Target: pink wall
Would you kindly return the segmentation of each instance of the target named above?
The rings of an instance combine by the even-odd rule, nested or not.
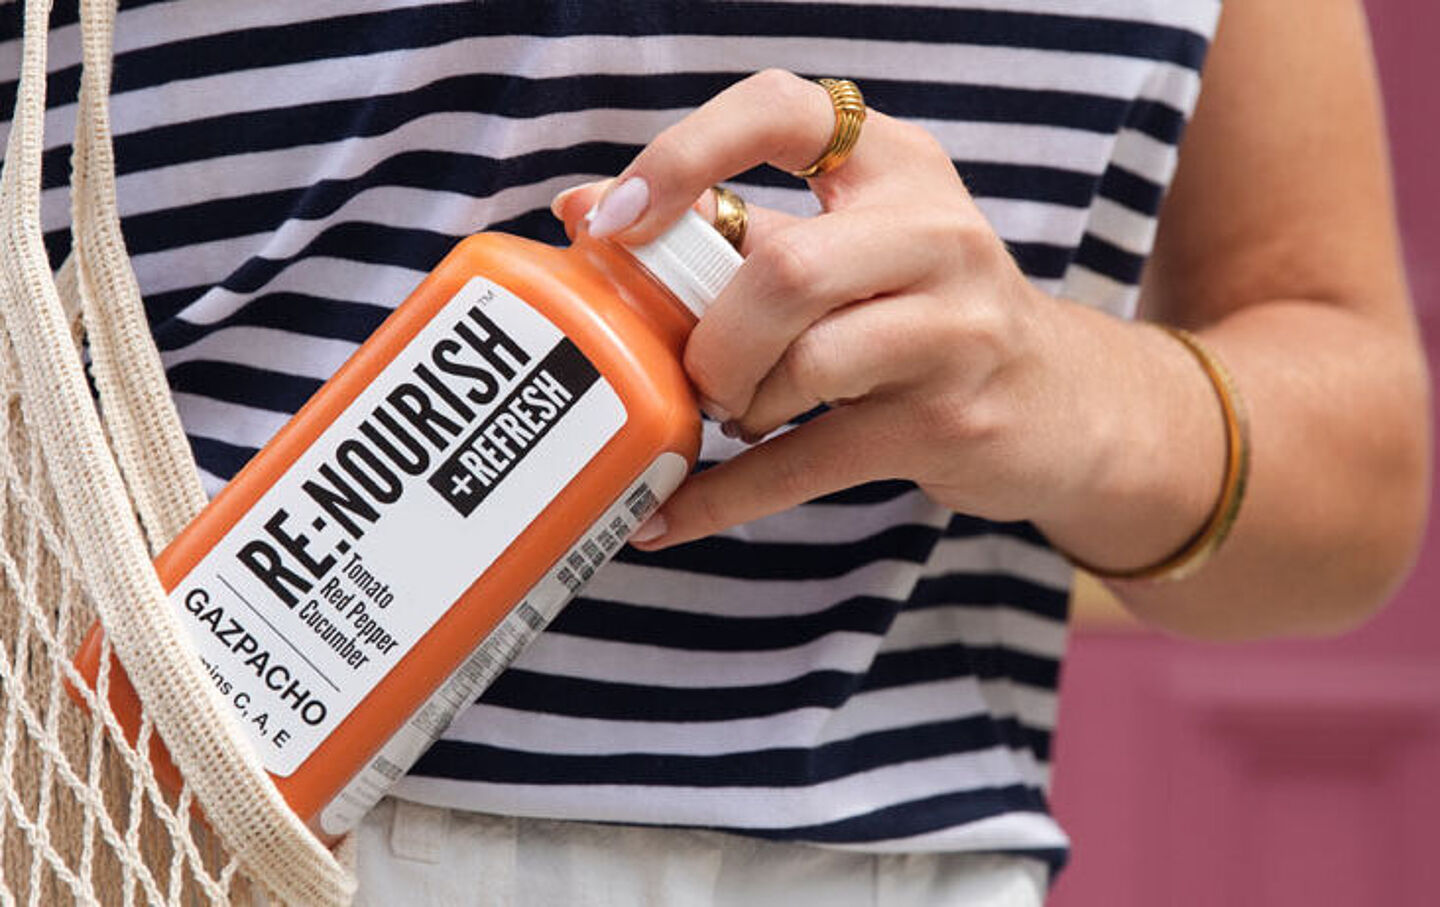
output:
[[[1401,222],[1414,298],[1424,331],[1432,374],[1432,404],[1440,424],[1440,395],[1434,391],[1440,372],[1440,53],[1440,4],[1433,0],[1370,0],[1368,4],[1386,100]],[[1431,527],[1420,563],[1397,602],[1399,607],[1420,609],[1440,605],[1440,518],[1440,482],[1432,486]],[[1385,632],[1383,623],[1374,632]]]
[[[1440,522],[1433,518],[1420,562],[1391,607],[1372,623],[1342,640],[1222,648],[1188,644],[1140,632],[1078,629],[1064,677],[1054,806],[1075,840],[1074,860],[1051,899],[1056,907],[1372,907],[1440,905],[1440,821],[1440,551]],[[1440,373],[1440,3],[1435,0],[1370,0],[1369,7],[1389,119],[1401,220],[1414,295],[1434,376]],[[1440,511],[1440,488],[1433,488],[1432,511]]]

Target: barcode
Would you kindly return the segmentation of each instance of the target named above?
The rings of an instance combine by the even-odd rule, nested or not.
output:
[[[517,609],[520,619],[533,631],[537,631],[541,630],[545,622],[543,617],[538,610],[537,610],[527,602],[521,602]]]
[[[398,779],[403,773],[403,769],[383,756],[378,756],[372,761],[371,768],[392,782]]]
[[[588,581],[593,574],[594,568],[590,563],[586,561],[581,552],[576,550],[572,550],[567,557],[567,563],[571,569],[578,574],[583,582]]]
[[[581,580],[567,567],[562,567],[557,571],[556,578],[563,584],[573,593],[577,592],[583,584]]]
[[[607,529],[601,529],[598,534],[597,538],[606,555],[613,553],[619,545],[618,541],[613,533]]]
[[[658,508],[659,503],[648,484],[642,484],[626,498],[625,505],[636,521],[642,521]]]
[[[598,567],[604,562],[605,558],[596,542],[591,539],[586,539],[582,544],[581,548],[583,552],[593,565]]]
[[[470,659],[462,665],[463,675],[467,680],[473,680],[486,674],[493,667],[494,660],[488,651],[482,647],[474,651]]]

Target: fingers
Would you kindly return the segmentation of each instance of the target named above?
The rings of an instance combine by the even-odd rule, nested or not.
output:
[[[573,239],[580,225],[601,195],[614,180],[602,180],[576,186],[558,193],[551,204],[551,212],[564,223],[567,236]],[[746,255],[778,230],[803,219],[796,216],[747,203],[747,229],[740,252]],[[714,193],[708,189],[692,204],[696,211],[709,222],[713,223],[716,213]]]
[[[689,477],[657,514],[632,537],[632,544],[647,551],[696,539],[777,512],[830,493],[887,476],[885,465],[899,440],[883,406],[859,405],[833,411],[710,469]]]
[[[567,236],[573,240],[581,222],[611,183],[610,178],[580,184],[561,191],[551,200],[550,209],[553,215],[563,223]]]
[[[791,172],[807,166],[827,147],[835,125],[835,112],[825,88],[784,71],[770,70],[749,77],[727,88],[652,141],[605,192],[590,228],[596,236],[621,235],[628,242],[647,242],[676,218],[707,187],[765,162]],[[851,157],[832,173],[816,178],[816,183],[839,182],[877,192],[891,173],[877,139],[895,122],[877,114],[868,119]]]
[[[692,332],[685,353],[685,368],[712,412],[733,415],[747,412],[755,389],[797,339],[825,315],[852,303],[906,290],[924,281],[945,263],[948,251],[943,243],[930,241],[929,231],[916,225],[915,217],[899,210],[870,208],[863,211],[840,211],[790,224],[757,242],[757,247]]]
[[[933,360],[924,354],[931,343],[923,304],[913,298],[886,298],[845,307],[819,320],[798,337],[756,389],[749,408],[724,426],[726,433],[754,442],[797,416],[820,405],[848,401],[903,386],[933,370]]]
[[[782,229],[805,219],[794,215],[750,203],[744,199],[744,194],[737,191],[744,203],[746,214],[746,228],[740,249],[741,255],[748,255]],[[717,215],[717,204],[715,192],[708,190],[692,205],[707,222],[714,223]]]

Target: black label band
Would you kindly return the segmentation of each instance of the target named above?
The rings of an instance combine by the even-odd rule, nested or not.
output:
[[[568,338],[561,341],[519,383],[482,424],[462,440],[451,454],[430,476],[429,483],[450,506],[463,516],[469,516],[491,492],[599,379],[599,372]]]

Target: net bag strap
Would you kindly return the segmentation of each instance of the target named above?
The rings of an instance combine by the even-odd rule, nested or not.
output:
[[[184,633],[151,564],[149,545],[134,515],[139,508],[152,542],[160,545],[197,509],[202,498],[145,323],[118,226],[107,105],[115,0],[85,0],[81,6],[85,86],[77,125],[76,266],[79,291],[94,338],[100,388],[116,441],[113,451],[96,409],[43,245],[40,206],[49,3],[25,4],[21,75],[0,189],[0,304],[18,366],[21,393],[28,398],[56,501],[75,543],[79,573],[115,649],[155,725],[215,832],[251,876],[288,903],[346,905],[353,891],[353,878],[288,809],[185,641]]]
[[[83,0],[82,5],[82,71],[72,163],[71,193],[75,274],[91,357],[91,375],[98,391],[105,428],[153,552],[158,552],[205,506],[206,498],[153,340],[124,241],[117,209],[113,146],[109,122],[108,97],[111,78],[114,0]]]

